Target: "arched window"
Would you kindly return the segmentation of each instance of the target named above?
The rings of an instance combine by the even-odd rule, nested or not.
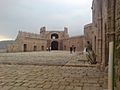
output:
[[[58,39],[59,38],[58,34],[54,33],[55,34],[51,34],[51,39]]]

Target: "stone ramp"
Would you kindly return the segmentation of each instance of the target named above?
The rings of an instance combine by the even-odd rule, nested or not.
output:
[[[51,51],[53,52],[34,52],[18,53],[0,53],[0,64],[16,65],[51,65],[55,66],[55,65],[59,66],[63,66],[64,65],[71,59],[72,55],[70,54],[68,53],[70,52],[55,51]]]
[[[80,67],[78,66],[83,67],[85,66],[86,67],[93,67],[97,65],[91,65],[88,61],[86,57],[86,55],[82,54],[74,54],[74,55],[70,61],[69,59],[69,62],[64,65],[69,66],[73,66]]]
[[[75,66],[77,67],[82,66],[80,67],[89,66],[87,67],[91,66],[95,66],[94,65],[90,65],[88,61],[85,56],[86,55],[80,54],[82,55],[75,54],[77,53],[71,54],[69,52],[61,51],[53,51],[51,52],[34,52],[18,53],[1,53],[0,56],[0,64],[16,65],[41,65],[56,66]]]

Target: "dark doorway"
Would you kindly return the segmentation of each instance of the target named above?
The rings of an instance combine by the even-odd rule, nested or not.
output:
[[[44,46],[41,46],[41,50],[44,51]]]
[[[64,50],[66,50],[66,46],[64,46]]]
[[[24,44],[23,47],[23,51],[26,52],[27,50],[27,44]]]
[[[58,50],[58,42],[57,41],[53,41],[51,44],[51,50]]]
[[[58,39],[59,38],[58,34],[55,33],[51,35],[51,39]]]
[[[34,51],[37,51],[37,46],[34,46]]]

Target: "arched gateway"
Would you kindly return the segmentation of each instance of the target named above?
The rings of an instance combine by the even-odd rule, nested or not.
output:
[[[58,50],[58,41],[52,41],[51,44],[51,50]]]

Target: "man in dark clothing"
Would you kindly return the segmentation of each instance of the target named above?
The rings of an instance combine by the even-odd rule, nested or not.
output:
[[[73,48],[74,52],[76,51],[76,47]]]
[[[74,48],[70,47],[70,53],[72,54],[73,49]]]

